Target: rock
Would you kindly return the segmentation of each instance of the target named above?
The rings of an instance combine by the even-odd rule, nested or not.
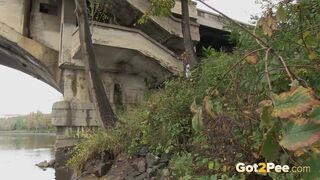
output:
[[[146,162],[145,158],[136,158],[138,159],[134,159],[132,163],[133,166],[141,173],[145,172],[146,170]]]
[[[53,159],[48,162],[48,166],[53,168],[56,162],[55,159]]]
[[[56,180],[70,180],[72,179],[74,174],[75,174],[72,169],[68,168],[69,167],[65,167],[59,166],[61,167],[56,167],[55,170],[55,174]]]
[[[149,168],[147,169],[147,173],[151,176],[156,176],[158,172],[160,172],[162,168],[166,167],[166,164],[165,163],[161,163],[157,165],[156,165],[151,168]]]
[[[144,146],[146,147],[143,147],[139,150],[138,155],[144,157],[148,154],[149,150],[148,151],[148,147]]]
[[[97,177],[101,177],[107,174],[107,173],[110,169],[112,167],[113,161],[112,157],[110,156],[108,152],[105,152],[106,154],[99,157],[95,157],[95,158],[88,161],[86,163],[83,169],[82,173],[85,174],[93,174]]]
[[[135,177],[140,175],[141,173],[131,165],[128,165],[124,170],[126,174],[126,178],[129,179],[131,179]]]
[[[136,180],[148,180],[149,178],[147,177],[149,177],[148,173],[144,173],[134,178]]]
[[[158,162],[163,163],[168,163],[170,161],[171,155],[167,153],[163,153],[161,156],[160,161]]]
[[[73,180],[98,180],[100,179],[95,176],[91,174],[89,174],[87,175],[81,176],[80,178],[78,177],[73,178],[75,179],[70,179]]]
[[[40,168],[45,169],[49,167],[49,163],[45,160],[46,161],[43,161],[35,165],[38,166]]]
[[[157,165],[153,167],[157,169],[161,169],[167,166],[166,165],[165,163],[164,163],[160,163]]]
[[[160,175],[162,171],[162,167],[163,168],[168,164],[164,163],[159,163],[160,158],[150,153],[147,153],[146,157],[139,157],[139,156],[132,159],[130,159],[127,157],[123,155],[118,155],[114,162],[114,163],[111,169],[103,178],[107,179],[122,180],[148,180],[152,179],[152,176]],[[147,164],[149,163],[150,167]]]
[[[154,174],[154,169],[152,168],[148,168],[147,171],[148,174],[150,175]]]
[[[167,169],[163,169],[162,172],[163,177],[164,176],[168,176],[169,177],[170,176],[170,172],[169,169],[165,168]]]
[[[112,165],[112,161],[106,162],[99,161],[95,160],[97,161],[93,161],[87,164],[83,173],[84,174],[93,174],[97,177],[100,177],[106,175],[109,170],[110,169]]]
[[[56,149],[55,154],[55,158],[56,162],[55,165],[57,167],[65,167],[63,166],[67,163],[68,159],[70,159],[72,155],[72,152],[73,146],[66,146],[66,144],[61,144],[65,147],[60,147]],[[59,146],[61,146],[60,144]]]
[[[162,170],[160,174],[160,180],[170,180],[170,173],[169,169],[166,168]]]
[[[124,178],[120,176],[113,175],[109,175],[105,177],[104,176],[103,180],[124,180]]]
[[[127,161],[127,157],[123,154],[121,154],[116,157],[116,162],[126,162]]]
[[[147,167],[149,168],[158,164],[159,162],[159,160],[160,158],[150,153],[149,152],[146,156]]]
[[[108,170],[110,170],[110,169],[112,165],[112,163],[110,162],[106,162],[108,163],[101,163],[95,167],[92,173],[93,175],[94,173],[97,177],[101,177],[107,174]]]
[[[130,164],[128,160],[125,155],[121,154],[117,156],[112,167],[108,172],[105,177],[105,179],[116,180],[122,180],[126,179],[128,172],[128,171]]]
[[[102,158],[97,157],[97,158],[87,161],[82,171],[82,174],[93,174],[97,177],[101,177],[107,174],[107,173],[111,167],[113,162],[113,160],[111,159],[108,160],[108,159],[101,157]]]

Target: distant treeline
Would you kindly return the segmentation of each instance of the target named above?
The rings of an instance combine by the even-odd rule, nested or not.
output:
[[[25,131],[44,132],[53,132],[55,129],[53,125],[51,123],[51,115],[47,114],[44,114],[40,112],[34,112],[27,115],[23,115],[15,117],[5,118],[0,118],[0,131]]]

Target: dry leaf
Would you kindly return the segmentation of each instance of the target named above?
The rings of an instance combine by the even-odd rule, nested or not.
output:
[[[248,55],[246,55],[245,59],[248,64],[256,64],[258,61],[259,55],[258,57],[257,53],[252,53]]]
[[[258,21],[258,26],[262,28],[264,34],[267,36],[271,37],[273,33],[277,28],[277,18],[273,15],[272,11],[268,11],[270,12],[264,17],[260,18],[259,23]]]

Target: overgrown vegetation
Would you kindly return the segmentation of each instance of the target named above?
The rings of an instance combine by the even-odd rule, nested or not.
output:
[[[175,0],[149,0],[149,1],[151,5],[149,10],[139,19],[138,23],[142,24],[147,22],[149,20],[150,16],[167,16],[171,15],[171,10],[175,5]]]
[[[88,151],[98,154],[104,150],[116,152],[124,152],[131,156],[136,153],[143,147],[147,147],[155,154],[169,153],[174,155],[169,164],[172,177],[176,179],[222,179],[226,178],[243,179],[250,174],[240,174],[235,171],[235,163],[242,162],[250,164],[257,162],[273,162],[277,164],[287,164],[292,167],[309,165],[312,173],[276,173],[260,174],[260,176],[268,176],[274,179],[317,179],[319,175],[320,150],[319,99],[320,88],[319,83],[320,39],[320,0],[301,0],[297,3],[283,1],[278,4],[274,4],[264,1],[266,11],[262,18],[256,20],[258,25],[252,31],[255,37],[237,28],[233,28],[231,39],[238,45],[232,54],[216,52],[212,49],[205,49],[206,58],[201,61],[200,65],[193,70],[191,79],[180,78],[165,82],[163,88],[149,92],[145,102],[137,107],[119,115],[120,120],[116,127],[103,135],[100,131],[78,145],[81,150],[77,150],[70,163],[74,167],[79,167],[86,160],[76,160],[81,157],[90,158]],[[87,140],[94,140],[102,135],[103,142],[87,146]],[[102,144],[108,144],[107,148]]]
[[[113,134],[115,131],[106,132],[101,130],[97,130],[99,131],[81,133],[81,141],[75,146],[73,150],[74,152],[73,156],[68,162],[68,166],[76,170],[81,171],[84,167],[91,159],[95,159],[103,157],[106,153],[110,152],[113,154],[118,154],[122,148],[121,149],[122,145],[118,138],[116,134]]]
[[[15,117],[5,118],[0,118],[0,131],[24,131],[43,132],[54,132],[55,130],[54,126],[51,123],[51,116],[47,114],[44,114],[40,112],[34,112],[36,113],[31,113],[28,115],[23,115]]]
[[[102,0],[87,0],[87,4],[88,10],[87,8],[88,13],[89,21],[94,24],[95,22],[106,23],[113,23],[114,17],[109,13],[108,8],[109,4]]]

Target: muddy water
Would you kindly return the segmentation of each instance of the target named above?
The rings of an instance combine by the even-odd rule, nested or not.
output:
[[[55,135],[53,134],[22,133],[4,132],[0,132],[0,179],[3,180],[55,180],[55,175],[54,169],[48,169],[44,171],[36,166],[34,165],[44,160],[49,160],[53,159],[54,155],[54,149]]]

